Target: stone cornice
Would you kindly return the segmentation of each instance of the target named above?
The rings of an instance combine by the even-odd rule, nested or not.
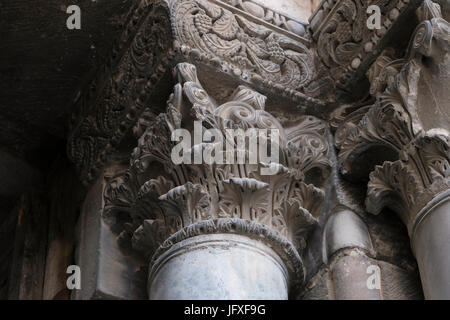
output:
[[[188,61],[198,66],[207,65],[220,74],[226,75],[241,83],[252,86],[265,93],[270,92],[286,97],[296,103],[307,104],[321,104],[328,99],[329,89],[322,69],[308,38],[302,37],[220,1],[192,0],[185,1],[173,0],[170,5],[176,47],[181,54],[180,61]]]
[[[209,0],[213,3],[223,7],[230,11],[244,16],[258,24],[260,24],[291,37],[307,45],[311,44],[311,39],[307,24],[296,19],[269,8],[263,4],[256,1],[245,1],[245,2],[233,0]]]

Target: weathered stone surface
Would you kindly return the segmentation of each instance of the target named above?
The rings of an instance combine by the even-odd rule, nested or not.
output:
[[[312,34],[317,44],[317,54],[329,69],[337,89],[342,90],[340,98],[345,99],[346,94],[353,95],[354,99],[365,99],[359,94],[367,91],[364,75],[367,70],[387,45],[396,46],[402,42],[401,36],[409,37],[414,28],[414,24],[404,23],[414,18],[414,11],[420,4],[421,0],[413,1],[406,0],[392,1],[360,1],[333,0],[322,2],[310,18]],[[368,29],[367,24],[368,15],[367,10],[370,5],[377,5],[381,11],[381,28]]]
[[[364,112],[357,111],[349,116],[346,123],[337,131],[341,172],[351,178],[362,177],[370,172],[366,203],[367,211],[378,215],[385,207],[395,211],[406,226],[411,240],[411,245],[419,264],[425,297],[448,297],[447,286],[441,283],[448,283],[447,262],[441,255],[445,255],[442,241],[448,238],[448,232],[439,228],[447,221],[436,222],[443,218],[442,207],[437,204],[444,201],[450,185],[449,175],[450,161],[450,134],[448,130],[448,116],[445,111],[450,107],[448,97],[442,94],[447,91],[449,68],[448,58],[449,44],[449,23],[444,19],[439,4],[426,0],[416,12],[419,23],[403,58],[399,59],[394,56],[394,50],[385,51],[370,69],[368,75],[371,81],[371,94],[377,98],[375,104],[365,108]],[[375,169],[366,167],[362,173],[353,163],[380,151],[380,147],[385,150],[385,158],[374,157],[381,163]],[[422,235],[417,237],[417,230],[424,230]],[[421,248],[419,256],[415,248]],[[439,232],[439,237],[430,236]],[[436,213],[436,218],[429,218]]]
[[[369,288],[368,284],[369,276],[374,275],[373,271],[369,273],[367,272],[370,267],[378,268],[378,265],[371,259],[364,254],[357,250],[351,250],[348,254],[337,260],[331,268],[331,276],[333,280],[334,295],[337,300],[382,300],[382,288]],[[381,281],[382,274],[378,280]],[[376,278],[373,282],[377,282]]]
[[[265,110],[265,97],[252,89],[242,86],[238,87],[229,101],[218,106],[198,79],[195,66],[182,62],[175,69],[178,82],[169,101],[166,113],[160,115],[145,130],[139,140],[138,147],[134,150],[130,167],[125,173],[110,180],[104,194],[105,205],[103,214],[106,219],[113,218],[126,211],[131,221],[127,228],[122,228],[122,237],[129,240],[135,250],[139,251],[154,265],[159,257],[174,244],[194,236],[212,234],[233,234],[244,235],[251,239],[263,238],[262,242],[273,248],[285,265],[289,274],[289,288],[294,291],[304,282],[305,271],[300,254],[306,246],[308,236],[317,225],[324,193],[323,188],[326,183],[331,165],[328,156],[329,151],[326,128],[321,121],[311,116],[281,121],[288,123],[285,130],[277,119]],[[278,162],[263,163],[261,159],[255,164],[249,164],[249,155],[245,154],[245,163],[210,163],[196,164],[186,163],[176,164],[172,161],[171,152],[174,142],[170,140],[173,131],[182,128],[192,130],[195,126],[194,121],[200,121],[204,126],[214,128],[226,136],[226,130],[239,128],[277,129],[281,140],[276,144],[281,153]],[[214,143],[200,143],[190,148],[190,154],[215,145]],[[225,152],[237,153],[239,147],[236,141],[227,140],[233,148]],[[163,167],[164,171],[152,176],[154,165]],[[270,176],[261,172],[269,168],[276,169]]]
[[[418,272],[417,270],[411,271],[400,268],[393,264],[382,261],[376,262],[381,269],[381,284],[383,296],[383,299],[388,300],[423,300],[423,295]]]
[[[313,5],[313,1],[307,0],[302,1],[290,0],[259,0],[259,2],[270,8],[278,11],[287,15],[298,19],[306,22],[314,10]]]
[[[145,275],[139,271],[141,267],[145,267],[145,264],[119,248],[117,237],[102,218],[102,196],[104,185],[102,176],[94,185],[86,197],[79,222],[79,231],[77,243],[77,252],[75,256],[75,262],[81,269],[81,290],[74,290],[72,293],[72,299],[79,299],[83,300],[94,299],[146,299],[145,286]]]
[[[424,294],[427,299],[450,299],[450,278],[447,267],[450,262],[449,256],[443,253],[447,253],[450,236],[448,232],[448,227],[450,224],[450,194],[448,191],[440,195],[423,210],[420,215],[421,222],[411,239],[413,250],[418,261]]]
[[[381,260],[371,258],[361,251],[357,249],[349,249],[341,252],[333,257],[328,265],[322,267],[306,286],[304,291],[300,298],[307,300],[372,300],[419,300],[423,299],[417,271],[411,270],[407,270],[400,268],[394,264]],[[374,274],[371,268],[368,273],[368,267],[375,267],[379,268],[380,272],[379,276],[380,286],[380,290],[376,289],[370,289],[367,285],[370,276]]]
[[[353,212],[346,208],[340,208],[328,219],[324,235],[324,243],[325,247],[324,252],[324,259],[326,263],[337,251],[349,248],[360,248],[373,253],[373,249],[368,229],[362,220]]]
[[[184,240],[171,248],[161,256],[155,262],[149,275],[149,298],[154,300],[286,300],[288,296],[288,272],[286,266],[274,251],[260,242],[241,235],[219,235],[202,235]]]

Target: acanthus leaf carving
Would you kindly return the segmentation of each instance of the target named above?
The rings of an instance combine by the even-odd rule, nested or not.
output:
[[[377,100],[374,105],[356,111],[347,117],[346,122],[336,131],[336,144],[340,148],[339,161],[341,172],[345,177],[354,175],[351,162],[358,158],[361,153],[367,151],[372,146],[378,145],[387,148],[399,158],[404,159],[408,157],[406,153],[411,144],[422,132],[415,110],[415,104],[417,100],[417,87],[420,70],[415,62],[411,61],[405,64],[398,74],[389,77],[392,81],[385,85],[380,82],[380,78],[372,71],[372,79],[377,86],[385,87],[385,92],[377,94]],[[391,68],[392,63],[383,63],[386,68]],[[383,73],[385,69],[377,69],[379,74]],[[385,61],[386,56],[381,56],[379,60]],[[375,63],[374,68],[378,68],[379,64]]]
[[[237,218],[254,221],[269,225],[271,224],[270,218],[268,222],[269,214],[267,211],[267,205],[269,193],[268,184],[259,181],[254,179],[242,178],[232,178],[222,182],[222,190],[220,194],[219,206],[221,211],[220,216],[223,217]]]
[[[388,207],[397,213],[407,222],[407,217],[404,216],[405,212],[412,210],[416,201],[415,196],[424,190],[420,187],[420,183],[417,176],[401,161],[385,162],[383,166],[377,166],[374,172],[371,173],[370,180],[368,187],[368,196],[366,200],[366,207],[369,212],[375,214],[379,214],[384,207]]]
[[[306,239],[313,229],[317,226],[318,222],[307,210],[303,208],[301,202],[298,200],[292,200],[290,201],[286,201],[280,209],[277,209],[278,217],[280,217],[280,222],[278,227],[281,229],[281,234],[286,234],[293,243],[295,247],[301,250],[307,248]]]
[[[160,247],[170,234],[167,229],[166,224],[163,220],[144,220],[142,224],[134,231],[131,241],[132,243],[133,249],[139,252],[142,252],[147,259],[150,259],[154,252],[156,248]]]
[[[430,171],[431,180],[447,179],[446,178],[450,177],[450,134],[448,131],[441,129],[433,129],[428,131],[426,135],[417,142],[417,146],[422,152],[423,159]]]

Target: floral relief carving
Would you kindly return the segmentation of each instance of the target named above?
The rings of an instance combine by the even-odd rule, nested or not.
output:
[[[230,70],[236,75],[241,76],[247,80],[255,79],[260,82],[275,83],[293,90],[300,90],[310,84],[314,77],[314,61],[312,51],[304,44],[259,24],[255,23],[240,15],[234,14],[225,8],[214,3],[202,0],[191,0],[187,1],[174,1],[172,5],[172,17],[176,36],[184,52],[196,50],[203,54],[220,59],[223,70]]]
[[[272,249],[286,267],[288,283],[297,289],[318,288],[328,268],[320,265],[335,262],[323,232],[337,202],[360,214],[364,211],[377,215],[387,208],[395,212],[407,226],[411,239],[430,203],[450,190],[450,132],[444,124],[447,120],[424,123],[424,114],[445,115],[449,109],[435,95],[422,97],[425,91],[445,96],[446,82],[435,75],[447,76],[449,28],[438,5],[426,0],[416,13],[419,24],[409,44],[394,41],[413,29],[392,27],[413,16],[419,0],[323,0],[307,25],[266,7],[256,0],[157,0],[142,2],[132,13],[118,44],[99,76],[78,98],[70,130],[68,152],[86,185],[93,182],[107,165],[109,173],[119,165],[128,167],[112,176],[104,175],[102,221],[108,223],[121,249],[141,255],[152,267],[196,236],[229,234],[238,236],[207,236],[197,239],[253,239]],[[280,138],[277,144],[266,137],[267,147],[274,147],[279,156],[277,161],[263,160],[250,164],[252,137],[245,137],[243,146],[230,131],[256,129],[270,133],[277,131]],[[184,163],[174,163],[172,153],[177,144],[172,137],[180,128],[191,133],[191,145],[183,151]],[[370,30],[366,27],[368,5],[379,5],[382,12],[382,29]],[[199,122],[202,133],[212,130],[225,138],[222,142],[214,137],[200,141],[193,137]],[[381,240],[376,236],[366,253],[374,259]],[[381,230],[374,219],[358,223],[358,231],[368,221],[371,234]],[[365,72],[370,84],[370,91],[364,78],[353,92],[353,85],[363,78]],[[227,160],[209,162],[206,153]],[[203,156],[201,163],[188,161],[199,154]],[[365,203],[361,203],[361,192],[366,192]],[[238,159],[237,163],[227,163],[228,159]],[[275,173],[264,176],[263,169]],[[325,247],[315,241],[325,241]]]
[[[408,4],[405,0],[392,1],[378,0],[367,3],[361,0],[336,0],[324,2],[316,12],[310,26],[304,24],[252,0],[160,0],[141,2],[131,13],[118,43],[113,49],[110,57],[96,79],[79,96],[74,107],[68,146],[68,153],[86,184],[93,182],[106,162],[118,151],[121,142],[147,109],[147,119],[153,118],[160,111],[149,105],[152,97],[158,94],[159,86],[176,63],[187,61],[231,78],[235,81],[300,104],[299,108],[307,108],[310,114],[322,115],[336,97],[333,89],[341,78],[346,81],[360,65],[364,65],[365,58],[373,51],[373,57],[379,53],[375,49],[390,27],[408,7],[415,6],[416,2]],[[369,4],[381,5],[383,30],[366,32],[363,27],[366,16],[365,10]],[[194,87],[189,92],[197,105],[208,106],[213,104],[194,78],[185,85]],[[262,101],[243,101],[259,111]],[[185,90],[181,85],[174,92]],[[392,65],[392,71],[400,67]],[[392,77],[389,72],[383,77]]]
[[[374,0],[370,1],[360,0],[341,0],[339,1],[327,1],[322,4],[311,19],[312,23],[313,38],[317,40],[317,48],[319,56],[326,66],[330,68],[330,72],[335,81],[341,86],[345,87],[355,72],[363,63],[366,59],[370,59],[383,38],[395,22],[408,7],[411,1],[403,0],[390,1],[386,0]],[[367,20],[369,16],[366,11],[372,5],[379,6],[381,13],[381,27],[373,29],[367,28]]]

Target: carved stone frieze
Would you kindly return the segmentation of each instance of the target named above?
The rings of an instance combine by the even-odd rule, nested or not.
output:
[[[108,61],[89,86],[77,99],[72,117],[70,133],[67,150],[69,157],[76,165],[83,182],[88,183],[94,179],[107,160],[108,156],[116,152],[118,147],[126,132],[134,126],[140,113],[147,108],[153,93],[159,82],[170,68],[174,53],[172,46],[169,15],[167,6],[163,2],[156,4],[152,1],[142,1],[131,16],[120,39],[113,49]]]
[[[253,1],[231,0],[223,0],[222,2],[239,9],[270,24],[286,30],[296,35],[307,38],[309,37],[309,33],[307,31],[307,25],[304,23],[294,18],[278,12],[272,9],[265,6],[260,2]]]
[[[308,100],[321,94],[321,87],[326,89],[326,81],[318,79],[317,60],[309,39],[292,33],[283,32],[276,25],[265,22],[271,15],[269,10],[263,17],[257,18],[253,15],[245,14],[245,11],[237,11],[225,3],[220,1],[193,0],[185,1],[173,0],[171,4],[171,11],[176,45],[184,56],[188,57],[191,62],[200,61],[209,64],[225,73],[241,79],[246,82],[264,88],[275,89],[279,92],[294,99]],[[232,1],[234,5],[240,8],[246,8],[247,12],[257,4],[247,1],[239,3]],[[285,27],[289,28],[293,23],[286,22]],[[280,24],[277,20],[273,21]]]
[[[325,65],[330,68],[330,72],[338,87],[345,89],[360,78],[385,46],[383,42],[392,27],[404,14],[408,14],[419,6],[420,1],[400,0],[391,1],[385,0],[374,0],[370,1],[360,0],[330,0],[323,2],[310,19],[310,23],[313,39],[317,41],[317,53]],[[381,28],[368,28],[367,23],[369,16],[367,9],[372,5],[379,6],[381,15]]]
[[[448,100],[439,100],[441,92],[438,86],[433,87],[436,91],[430,93],[428,87],[422,85],[429,70],[439,70],[432,81],[445,85],[448,78],[448,65],[442,64],[442,59],[447,59],[449,47],[449,23],[441,18],[435,17],[430,20],[423,21],[417,28],[410,45],[406,59],[394,59],[388,51],[375,62],[369,73],[372,83],[372,92],[377,98],[376,103],[352,114],[336,133],[336,144],[340,148],[339,159],[341,173],[350,178],[365,176],[374,168],[364,167],[365,171],[361,174],[362,167],[358,162],[372,158],[372,165],[383,163],[370,174],[366,203],[367,210],[377,215],[385,206],[396,211],[408,227],[411,236],[414,231],[417,221],[417,215],[424,206],[440,193],[450,188],[450,134],[447,128],[439,127],[442,122],[433,119],[435,112],[439,113],[439,108],[448,109]],[[419,12],[422,17],[431,17],[441,12],[427,0]],[[436,109],[426,101],[431,99],[443,103]],[[384,159],[375,155],[384,149]],[[428,110],[429,116],[420,111],[424,108]],[[429,14],[423,14],[424,10],[428,10]]]
[[[326,181],[331,169],[331,163],[328,156],[327,132],[322,121],[311,117],[300,117],[294,130],[287,132],[276,118],[264,110],[266,97],[247,87],[239,86],[230,101],[218,106],[204,89],[197,77],[195,66],[185,63],[176,66],[177,83],[169,100],[166,113],[161,114],[147,127],[131,157],[130,168],[124,173],[110,180],[104,194],[105,205],[104,216],[117,224],[122,213],[130,219],[124,224],[121,239],[128,239],[134,248],[153,260],[170,245],[185,238],[199,234],[218,233],[237,233],[261,240],[277,251],[285,259],[296,285],[303,281],[304,273],[300,256],[310,233],[318,223],[321,207],[324,197],[324,190],[322,184],[307,181]],[[232,145],[232,155],[236,160],[242,151],[245,161],[232,164],[213,162],[200,164],[174,163],[171,158],[172,148],[176,145],[171,139],[173,131],[182,128],[193,131],[194,121],[201,121],[203,129],[215,129],[225,137],[226,142]],[[279,163],[274,162],[250,164],[251,153],[247,150],[240,150],[236,141],[227,135],[228,129],[245,130],[250,128],[280,130],[280,141],[275,147],[280,151]],[[214,141],[209,143],[201,142],[193,146],[187,156],[213,149],[216,154],[231,152]],[[149,169],[158,163],[165,170],[156,177],[149,176]],[[275,174],[263,176],[262,168],[271,168]],[[310,179],[312,172],[323,179]]]

